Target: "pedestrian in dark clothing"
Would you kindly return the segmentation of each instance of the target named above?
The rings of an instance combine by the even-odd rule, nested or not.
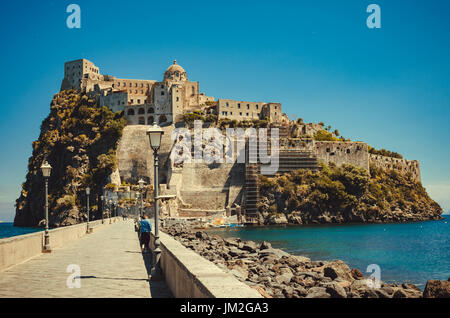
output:
[[[141,242],[141,248],[143,253],[148,253],[149,251],[150,234],[151,230],[151,224],[146,214],[143,214],[142,219],[140,222]],[[142,250],[142,246],[143,244],[143,248]]]

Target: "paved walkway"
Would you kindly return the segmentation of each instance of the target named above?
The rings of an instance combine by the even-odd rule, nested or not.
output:
[[[151,259],[150,254],[141,254],[137,234],[134,230],[134,221],[130,221],[120,222],[97,229],[91,234],[85,236],[49,254],[43,254],[21,264],[16,265],[7,270],[0,273],[0,297],[78,297],[82,298],[95,297],[107,298],[112,297],[172,297],[165,282],[148,282],[148,276],[151,266]],[[69,276],[77,276],[71,271],[67,273],[67,267],[72,264],[78,265],[80,269],[80,288],[67,288],[67,281],[74,282]]]

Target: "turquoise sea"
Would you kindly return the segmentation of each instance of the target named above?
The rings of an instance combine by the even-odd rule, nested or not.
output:
[[[0,239],[4,238],[9,237],[26,234],[35,232],[43,230],[40,228],[18,227],[14,227],[12,222],[3,222],[5,223],[0,223]]]
[[[266,241],[271,242],[273,247],[282,249],[292,254],[308,256],[313,260],[330,260],[339,259],[344,261],[352,268],[356,268],[366,274],[367,265],[378,264],[381,270],[381,280],[392,283],[397,282],[409,282],[417,284],[423,289],[428,279],[447,280],[450,276],[450,215],[444,215],[447,219],[436,221],[429,221],[417,223],[386,224],[344,225],[330,225],[271,227],[238,228],[230,229],[212,229],[207,231],[225,237],[238,237],[243,240]]]

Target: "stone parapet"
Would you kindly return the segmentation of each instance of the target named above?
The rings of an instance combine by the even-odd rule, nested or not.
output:
[[[236,279],[232,274],[226,273],[213,263],[207,260],[193,251],[185,247],[170,236],[164,233],[160,233],[161,263],[161,267],[165,277],[166,282],[175,298],[263,298],[258,292]],[[151,242],[151,246],[154,247],[154,237],[152,232]]]

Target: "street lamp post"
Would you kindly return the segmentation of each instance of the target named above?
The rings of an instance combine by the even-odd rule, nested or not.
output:
[[[102,224],[104,224],[104,220],[103,216],[104,210],[104,197],[105,196],[101,195],[102,207],[101,214],[102,220]]]
[[[160,258],[161,254],[159,234],[159,224],[158,189],[159,185],[158,176],[159,161],[158,156],[158,151],[161,145],[161,141],[163,133],[164,133],[160,126],[158,126],[155,121],[147,132],[149,138],[150,146],[154,153],[154,215],[154,225],[155,229],[154,232],[155,238],[154,245],[155,247],[153,253],[153,267],[151,273],[152,279],[158,280],[162,278],[162,274],[160,264]]]
[[[87,205],[87,233],[89,233],[89,224],[90,216],[89,201],[90,189],[88,186],[86,189]]]
[[[47,253],[51,252],[51,249],[49,241],[49,228],[48,207],[48,180],[50,176],[52,167],[51,166],[46,160],[40,167],[45,180],[45,215],[46,219],[45,226],[45,234],[44,239],[45,237],[44,246],[44,252],[48,252]]]
[[[142,219],[143,211],[143,193],[144,183],[145,183],[143,179],[141,179],[138,181],[140,192],[140,200],[141,198],[140,207],[140,215]]]

